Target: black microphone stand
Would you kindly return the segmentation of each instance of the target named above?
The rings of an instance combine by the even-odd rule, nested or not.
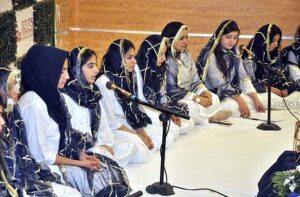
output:
[[[151,194],[159,194],[164,196],[173,195],[176,193],[173,191],[173,187],[168,183],[164,182],[165,159],[165,155],[166,141],[167,134],[168,120],[169,122],[172,115],[186,119],[190,119],[191,118],[187,115],[175,112],[171,110],[157,106],[155,106],[149,103],[144,102],[140,100],[133,95],[132,96],[126,97],[121,97],[121,100],[122,99],[140,104],[144,105],[161,112],[159,118],[163,123],[162,143],[161,148],[161,156],[160,177],[160,181],[152,184],[146,187],[146,191]]]
[[[254,55],[252,57],[254,62],[258,63],[259,62],[262,66],[263,64],[264,69],[268,70],[269,71],[268,78],[268,85],[267,89],[268,95],[268,102],[267,117],[267,121],[266,123],[262,123],[256,127],[259,129],[262,130],[281,130],[281,128],[277,125],[275,123],[271,123],[271,90],[272,74],[278,75],[282,75],[283,74],[273,68],[269,65],[261,61]]]

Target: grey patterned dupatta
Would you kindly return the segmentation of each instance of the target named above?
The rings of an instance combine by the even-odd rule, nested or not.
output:
[[[196,67],[190,52],[186,49],[183,51],[177,52],[175,49],[175,42],[180,39],[181,35],[184,30],[188,30],[188,27],[182,23],[177,21],[174,21],[167,24],[162,31],[161,36],[168,38],[167,61],[166,60],[167,67],[166,65],[167,71],[167,81],[168,79],[167,88],[167,93],[173,101],[178,101],[186,96],[190,92],[195,92],[200,89],[205,88],[197,73]]]
[[[18,105],[13,103],[12,99],[9,96],[13,89],[18,87],[20,71],[16,69],[12,69],[11,72],[7,71],[1,72],[1,75],[7,73],[8,77],[7,78],[6,91],[7,97],[6,102],[7,100],[6,108],[7,126],[3,137],[1,140],[2,149],[1,147],[1,154],[6,165],[7,171],[7,175],[12,182],[17,185],[20,189],[24,189],[28,195],[39,196],[56,196],[53,192],[50,182],[54,182],[61,183],[60,176],[56,174],[51,172],[47,165],[42,164],[35,161],[30,154],[26,135],[26,131],[24,123],[20,115],[19,109]]]
[[[265,92],[266,90],[267,81],[270,74],[271,78],[271,86],[282,90],[287,88],[290,94],[293,90],[294,92],[295,87],[294,83],[289,81],[287,77],[287,71],[282,65],[280,56],[281,38],[282,34],[280,29],[277,25],[273,24],[266,24],[257,31],[252,39],[249,43],[247,47],[254,55],[255,57],[254,61],[256,65],[256,69],[254,71],[254,76],[251,76],[250,74],[252,82],[258,93],[259,92]],[[273,51],[269,51],[270,45],[274,38],[279,33],[279,42],[277,47]],[[281,75],[275,75],[267,70],[265,66],[272,68],[278,72],[283,74]],[[247,59],[247,53],[242,54],[244,59]],[[248,68],[246,67],[248,73]]]
[[[299,25],[296,32],[295,37],[295,41],[293,44],[286,47],[281,51],[281,55],[282,63],[284,67],[287,71],[288,76],[290,72],[288,64],[289,65],[294,65],[298,67],[300,70],[300,25]],[[299,79],[295,81],[296,90],[299,91],[300,91],[300,79]]]
[[[228,96],[231,97],[239,95],[241,91],[239,87],[240,82],[239,71],[239,67],[242,60],[241,59],[235,46],[231,49],[224,49],[221,45],[221,39],[225,32],[224,32],[227,27],[232,26],[238,29],[237,25],[234,21],[228,20],[224,20],[219,26],[213,35],[210,39],[208,43],[201,51],[197,59],[196,64],[198,74],[204,83],[207,83],[206,78],[207,80],[207,75],[212,56],[217,57],[216,53],[221,54],[220,59],[216,59],[217,66],[223,74],[223,78],[227,81],[227,85],[221,86],[217,88],[211,89],[210,90],[219,96],[221,100]],[[220,62],[217,61],[222,61],[222,65]]]
[[[166,64],[164,63],[158,66],[157,61],[158,57],[167,45],[167,39],[163,38],[159,35],[151,35],[143,41],[139,50],[136,57],[138,65],[140,69],[144,84],[143,88],[143,92],[145,96],[150,103],[164,107],[169,108],[180,113],[188,114],[188,109],[186,104],[173,101],[171,99],[166,93],[166,83],[167,85],[166,76]]]

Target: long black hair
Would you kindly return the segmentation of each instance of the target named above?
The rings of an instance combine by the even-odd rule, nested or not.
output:
[[[9,72],[5,69],[0,69],[0,97],[2,98],[2,102],[4,106],[6,103],[7,95],[6,90],[6,86]]]
[[[221,40],[216,47],[215,51],[214,49],[214,54],[216,58],[218,65],[224,76],[227,76],[227,67],[226,62],[223,57],[223,54]],[[224,31],[223,30],[222,36],[232,32],[237,31],[239,35],[240,34],[240,30],[236,22],[235,21],[231,21],[225,28],[224,27],[224,25],[230,21],[228,20],[226,20],[222,22],[217,29],[214,35],[215,36],[217,37],[219,35],[220,31],[224,28]],[[234,53],[235,53],[235,47],[231,48],[233,49],[229,49]],[[214,43],[209,43],[209,45],[212,44]]]
[[[277,25],[273,24],[267,24],[259,28],[259,29],[246,47],[261,61],[267,63],[271,63],[274,59],[278,57],[280,50],[279,52],[281,45],[281,41],[282,33],[280,29]],[[273,51],[268,51],[268,47],[272,42],[274,38],[276,35],[280,35],[278,45]],[[244,58],[248,55],[244,51],[243,58]]]

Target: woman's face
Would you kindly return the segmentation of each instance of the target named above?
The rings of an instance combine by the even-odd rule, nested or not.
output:
[[[8,93],[8,97],[12,99],[16,105],[17,101],[18,103],[20,91],[20,86],[16,79],[14,79],[12,83],[13,83],[11,87],[9,88]]]
[[[227,34],[223,34],[221,38],[221,43],[222,47],[228,50],[233,48],[237,43],[239,35],[238,31],[235,31],[231,32]]]
[[[93,56],[83,65],[82,66],[82,70],[88,83],[91,84],[93,84],[95,82],[96,78],[96,76],[99,72],[99,68],[97,66],[97,60],[95,55],[91,55]]]
[[[162,49],[162,50],[159,51],[157,58],[157,66],[161,66],[166,60],[166,55],[167,47],[165,43]]]
[[[181,34],[178,40],[174,40],[174,47],[176,51],[177,52],[181,52],[185,50],[186,48],[187,50],[188,40],[188,31],[189,30],[185,29],[181,32]]]
[[[270,44],[269,51],[271,52],[272,51],[279,46],[280,35],[278,34],[276,34]]]
[[[64,88],[64,87],[66,83],[69,78],[68,69],[68,59],[65,59],[65,60],[62,71],[58,84],[58,88],[60,89]]]
[[[4,106],[0,105],[0,133],[1,133],[5,124],[5,123],[4,119],[2,115],[3,113],[3,107]]]
[[[126,67],[128,72],[133,72],[135,64],[137,63],[135,57],[135,50],[132,48],[130,48],[125,55],[125,61]]]

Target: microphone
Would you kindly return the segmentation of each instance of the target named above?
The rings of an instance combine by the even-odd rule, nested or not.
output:
[[[241,54],[245,51],[248,55],[248,59],[250,59],[250,60],[254,57],[254,53],[249,50],[245,45],[240,45],[239,49],[241,53]]]
[[[120,93],[126,97],[136,97],[133,95],[129,92],[117,86],[114,82],[110,81],[109,81],[106,83],[106,87],[109,89],[114,90]]]
[[[110,81],[109,80],[106,84],[106,87],[109,89],[115,90],[116,91],[125,96],[123,97],[125,98],[120,98],[126,100],[140,104],[147,106],[153,109],[157,110],[161,112],[170,114],[175,115],[182,118],[187,119],[187,120],[191,118],[187,115],[179,113],[176,112],[159,106],[155,106],[152,104],[142,101],[136,97],[136,96],[125,90],[117,86],[114,82]]]
[[[239,49],[240,49],[241,52],[245,51],[248,55],[248,59],[251,60],[252,60],[261,64],[262,66],[263,64],[263,67],[272,72],[278,75],[282,76],[284,74],[280,72],[266,63],[262,62],[256,55],[247,48],[246,47],[245,45],[240,45]]]

